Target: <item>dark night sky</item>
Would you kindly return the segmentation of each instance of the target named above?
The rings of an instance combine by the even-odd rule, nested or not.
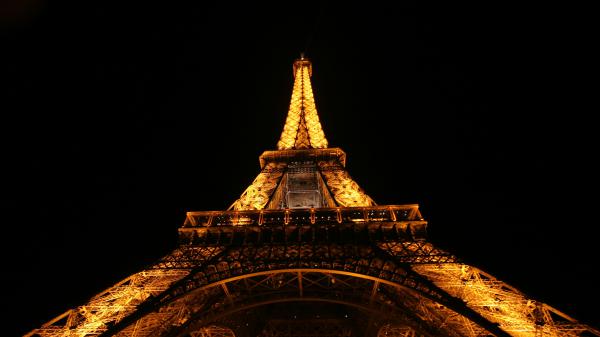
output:
[[[47,2],[9,0],[2,15],[2,59],[0,79],[9,86],[2,90],[0,133],[3,173],[1,195],[5,293],[9,335],[22,334],[159,258],[175,246],[177,227],[183,222],[185,211],[227,209],[259,172],[258,157],[263,150],[274,148],[284,123],[291,91],[293,59],[304,49],[314,64],[313,85],[320,117],[329,143],[347,151],[349,174],[380,204],[419,203],[428,222],[431,241],[525,292],[587,323],[600,326],[593,304],[600,301],[594,269],[598,261],[594,196],[582,195],[592,189],[594,153],[590,102],[591,90],[583,84],[590,75],[584,32],[589,30],[587,18],[576,18],[565,8],[477,5],[424,8],[408,2],[391,7],[385,3],[347,4],[295,2],[293,6],[221,4],[170,5]]]

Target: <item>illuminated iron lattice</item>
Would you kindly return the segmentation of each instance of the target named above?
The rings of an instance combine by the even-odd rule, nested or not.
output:
[[[320,123],[315,104],[310,77],[312,74],[312,66],[309,60],[303,58],[294,62],[294,74],[295,78],[291,101],[284,128],[277,146],[279,150],[292,149],[321,148],[327,148],[328,144]]]
[[[574,323],[574,320],[563,313],[545,304],[528,298],[516,289],[473,267],[464,264],[448,263],[447,264],[414,266],[414,269],[431,280],[438,286],[453,296],[462,300],[470,307],[491,321],[499,323],[500,327],[514,336],[571,336],[580,334],[586,331],[585,327]]]
[[[335,200],[340,206],[347,207],[370,206],[375,205],[375,203],[359,186],[339,164],[333,161],[327,162],[319,162],[319,166],[328,186],[334,195]]]
[[[237,210],[259,210],[264,208],[275,189],[283,173],[284,163],[270,163],[265,166],[261,172],[247,189],[243,193],[240,197],[230,208]]]
[[[25,336],[90,336],[182,337],[329,336],[415,337],[542,336],[600,336],[600,332],[541,302],[532,299],[510,286],[474,267],[463,264],[458,258],[427,241],[426,224],[417,205],[377,205],[358,185],[345,170],[346,156],[340,148],[329,148],[317,115],[310,80],[312,69],[309,60],[302,58],[293,63],[295,80],[288,116],[276,151],[265,151],[260,157],[261,172],[241,196],[225,211],[188,212],[184,223],[179,229],[179,245],[175,250],[150,267],[131,276],[95,296],[83,305],[68,311],[29,333]],[[315,312],[332,308],[327,318],[268,318],[269,310],[294,307],[308,304]],[[351,313],[352,319],[347,315],[334,317],[341,312]]]

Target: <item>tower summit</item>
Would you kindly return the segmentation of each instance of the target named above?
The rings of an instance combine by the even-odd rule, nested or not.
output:
[[[294,82],[292,95],[288,113],[282,134],[277,145],[278,150],[297,149],[320,148],[327,148],[328,144],[320,123],[315,104],[310,77],[312,76],[312,63],[302,55],[299,59],[295,60],[293,66]]]
[[[558,310],[527,295],[428,242],[426,232],[427,223],[421,215],[418,205],[377,205],[346,172],[346,155],[340,148],[329,148],[318,117],[311,85],[312,63],[302,56],[293,65],[294,83],[288,115],[276,150],[264,152],[259,158],[261,170],[252,183],[226,211],[189,211],[179,232],[179,242],[177,248],[149,267],[124,279],[75,308],[68,310],[25,336],[138,336],[191,337],[352,336],[403,337],[550,336],[600,336],[600,331],[579,322]]]

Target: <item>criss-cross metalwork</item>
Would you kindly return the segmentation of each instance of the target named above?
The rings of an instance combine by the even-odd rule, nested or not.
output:
[[[149,267],[117,283],[81,305],[58,316],[25,336],[163,336],[167,337],[320,336],[384,336],[388,337],[445,336],[600,336],[600,332],[525,294],[427,241],[426,224],[417,205],[378,205],[346,172],[346,155],[340,148],[329,148],[318,117],[311,86],[312,65],[308,59],[302,58],[293,63],[295,80],[288,115],[276,151],[266,151],[259,157],[261,172],[228,210],[188,212],[179,232],[179,243],[176,249]]]

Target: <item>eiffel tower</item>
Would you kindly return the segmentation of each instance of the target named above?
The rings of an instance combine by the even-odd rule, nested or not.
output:
[[[275,151],[265,151],[259,158],[261,171],[253,182],[226,211],[189,211],[179,231],[179,244],[175,250],[149,267],[128,277],[90,299],[87,303],[61,314],[25,336],[174,336],[182,337],[249,336],[585,336],[600,336],[600,331],[578,322],[564,313],[521,292],[427,241],[425,221],[416,205],[379,205],[353,180],[345,169],[346,155],[342,149],[329,147],[318,116],[311,86],[312,63],[302,56],[293,63],[294,85],[287,118]]]

